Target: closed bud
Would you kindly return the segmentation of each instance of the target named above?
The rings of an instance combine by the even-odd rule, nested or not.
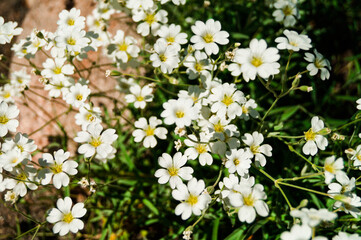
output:
[[[188,53],[190,54],[194,52],[195,50],[192,45],[188,45],[187,50]]]
[[[307,86],[303,85],[304,86],[300,86],[298,89],[305,92],[309,92],[313,91],[313,88],[311,86]]]
[[[331,133],[331,129],[327,128],[325,128],[321,129],[321,130],[317,132],[317,134],[322,135],[326,135],[330,133]]]
[[[236,48],[242,45],[240,44],[242,43],[237,42],[234,44],[235,48]]]
[[[120,72],[113,70],[110,72],[110,76],[119,76],[122,74]]]

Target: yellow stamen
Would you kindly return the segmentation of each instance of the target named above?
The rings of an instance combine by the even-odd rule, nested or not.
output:
[[[175,42],[175,38],[171,36],[168,36],[166,39],[166,41],[171,43]]]
[[[155,15],[153,14],[147,14],[144,20],[146,22],[150,25],[152,25],[155,21]]]
[[[53,68],[53,72],[56,74],[60,74],[62,72],[62,68],[58,67],[57,66],[54,70]]]
[[[68,19],[67,23],[69,26],[73,26],[75,24],[75,20],[70,18],[71,19]]]
[[[73,38],[71,37],[67,39],[67,44],[71,45],[75,45],[76,44],[76,40]]]
[[[70,213],[64,214],[63,218],[63,222],[70,223],[72,222],[74,218],[71,213],[72,212],[68,212]]]
[[[241,161],[237,158],[236,157],[233,161],[234,165],[237,166],[240,162]]]
[[[79,94],[76,96],[76,100],[81,101],[83,100],[83,96],[80,94]]]
[[[207,152],[206,145],[202,144],[198,144],[198,146],[197,144],[195,148],[196,150],[199,154],[201,154]]]
[[[59,164],[55,164],[51,169],[54,174],[57,174],[62,172],[63,171],[62,168],[62,164],[58,165]]]
[[[164,54],[160,54],[159,57],[159,58],[161,62],[165,62],[167,59],[167,58]]]
[[[333,165],[334,164],[326,164],[324,168],[325,170],[326,171],[327,171],[334,174],[335,173],[335,169]]]
[[[6,124],[9,120],[7,116],[3,115],[4,116],[0,116],[0,124]]]
[[[126,51],[128,47],[128,45],[124,42],[120,43],[122,44],[118,44],[118,47],[119,51]]]
[[[259,146],[252,145],[250,148],[251,152],[254,154],[260,153],[259,152]]]
[[[137,96],[136,99],[138,101],[143,101],[144,99],[144,97],[142,96]]]
[[[214,125],[214,128],[215,132],[223,132],[224,130],[223,126],[220,122],[220,120],[218,123]]]
[[[177,111],[176,114],[175,114],[177,118],[183,118],[184,116],[184,112],[182,111]]]
[[[255,66],[256,67],[258,67],[263,64],[262,59],[258,57],[253,57],[251,61],[251,64]]]
[[[282,10],[285,16],[293,15],[292,14],[293,9],[288,5],[286,5]]]
[[[229,96],[225,94],[223,99],[222,102],[223,103],[227,106],[231,105],[234,101],[233,102],[232,96]]]
[[[305,139],[306,141],[315,140],[316,135],[315,131],[314,133],[311,127],[307,132],[304,132],[305,136]]]
[[[153,136],[154,134],[154,132],[155,128],[153,128],[149,126],[148,126],[146,130],[145,129],[146,136]]]
[[[213,35],[209,33],[208,33],[204,35],[203,38],[206,43],[210,43],[214,42]]]
[[[198,202],[198,197],[191,194],[190,195],[187,201],[186,202],[193,206],[194,205]]]
[[[253,206],[254,204],[254,200],[252,194],[247,195],[249,196],[243,196],[243,201],[245,205],[249,206]]]
[[[90,142],[88,143],[95,147],[97,147],[101,145],[102,144],[102,140],[101,142],[100,137],[96,138],[94,138],[92,137]]]
[[[203,68],[202,64],[201,64],[197,62],[194,67],[196,68],[194,69],[198,72],[200,72],[204,69]]]
[[[177,176],[178,174],[179,169],[173,166],[169,168],[168,169],[169,175],[172,176]]]

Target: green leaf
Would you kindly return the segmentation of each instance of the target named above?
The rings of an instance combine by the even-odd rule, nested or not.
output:
[[[220,220],[220,218],[218,218],[214,220],[213,225],[212,236],[212,240],[217,240],[218,238],[218,232]]]
[[[159,211],[158,210],[154,205],[152,202],[147,199],[143,199],[143,202],[154,214],[159,215]]]
[[[241,228],[237,228],[239,229],[234,230],[231,234],[226,237],[225,240],[240,240],[240,238],[242,235],[244,231],[245,230]]]
[[[232,33],[231,34],[232,38],[237,39],[235,40],[245,39],[249,39],[249,35],[244,34],[240,33],[234,33],[236,32]]]
[[[281,122],[285,121],[290,118],[290,117],[296,113],[299,108],[298,106],[290,106],[292,107],[288,107],[281,116],[280,120]]]

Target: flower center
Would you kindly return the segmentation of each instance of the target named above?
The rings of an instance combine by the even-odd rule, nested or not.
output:
[[[243,201],[245,205],[249,206],[253,206],[254,204],[254,200],[252,196],[252,194],[247,195],[249,196],[243,196]]]
[[[240,162],[241,161],[237,158],[236,157],[233,161],[234,165],[237,166]]]
[[[191,206],[195,205],[198,201],[198,197],[191,194],[190,195],[187,201],[185,201],[191,205]]]
[[[360,154],[355,157],[360,161],[361,161],[361,154]]]
[[[67,23],[69,26],[73,26],[75,24],[75,20],[70,18],[69,18],[67,22]]]
[[[259,146],[252,145],[250,148],[251,152],[254,154],[260,153],[259,152]]]
[[[292,10],[293,11],[292,7],[291,7],[288,5],[286,5],[282,10],[285,16],[293,15],[292,14]]]
[[[212,43],[214,41],[213,36],[212,34],[208,33],[206,33],[203,37],[204,41],[207,43]]]
[[[223,99],[222,102],[223,103],[228,107],[230,105],[234,102],[232,98],[232,96],[227,96],[229,95],[225,94]]]
[[[224,130],[223,126],[219,121],[218,123],[214,125],[214,128],[215,132],[223,132]]]
[[[194,67],[196,68],[194,69],[198,72],[200,72],[204,69],[203,68],[202,64],[201,64],[197,62]]]
[[[92,122],[95,120],[95,117],[90,113],[89,112],[86,116],[86,120]]]
[[[93,138],[92,136],[90,143],[92,146],[97,147],[101,145],[102,143],[101,139],[99,138],[101,137]]]
[[[315,66],[319,69],[320,69],[324,67],[323,60],[318,58],[317,57],[314,63]]]
[[[159,57],[159,58],[161,62],[165,62],[167,59],[167,58],[164,54],[160,54]]]
[[[175,114],[177,118],[183,118],[184,116],[184,112],[182,111],[177,111],[176,114]]]
[[[155,129],[150,126],[149,125],[145,131],[146,135],[147,136],[153,136],[154,135],[154,131]]]
[[[9,120],[7,116],[3,115],[4,116],[0,116],[0,124],[6,124]]]
[[[263,64],[262,59],[259,57],[253,57],[251,61],[251,64],[255,66],[256,67],[258,67]]]
[[[146,22],[150,25],[152,25],[155,21],[155,15],[153,14],[147,14],[144,20]]]
[[[76,97],[77,102],[78,101],[82,101],[83,100],[83,96],[80,94],[79,93]]]
[[[169,175],[172,176],[177,176],[178,174],[179,169],[173,166],[170,166],[172,167],[168,168]]]
[[[18,144],[18,145],[15,146],[18,147],[21,152],[25,151],[24,150],[24,147]]]
[[[335,173],[335,169],[333,165],[334,164],[326,164],[324,168],[325,170],[326,171],[327,171],[334,174]]]
[[[53,69],[53,72],[56,74],[60,74],[62,71],[63,70],[59,67],[57,67]]]
[[[203,154],[203,153],[207,152],[206,145],[202,144],[198,144],[195,148],[196,150],[199,154]]]
[[[144,100],[144,97],[142,96],[138,96],[137,95],[136,100],[140,102]]]
[[[249,111],[247,107],[246,106],[242,106],[242,112],[246,114],[248,114]]]
[[[62,172],[63,171],[62,168],[62,164],[58,165],[59,164],[55,164],[51,169],[54,174],[57,174]]]
[[[315,140],[316,135],[315,131],[314,133],[311,127],[307,132],[304,132],[305,136],[305,140],[308,141]]]
[[[27,176],[23,173],[22,173],[18,175],[17,178],[19,181],[23,181],[27,180]]]
[[[119,51],[126,51],[128,47],[128,45],[124,42],[120,44],[118,44],[118,47]]]
[[[298,43],[294,41],[290,41],[289,44],[296,47],[298,46]]]
[[[70,223],[72,222],[74,218],[71,213],[72,212],[68,212],[70,213],[64,214],[63,218],[63,222]]]
[[[4,92],[6,93],[2,96],[6,99],[9,98],[10,96],[11,98],[11,96],[10,92]]]
[[[76,44],[76,40],[72,37],[71,37],[67,39],[67,44],[71,45],[75,45]]]
[[[168,36],[166,39],[166,41],[171,43],[175,42],[175,38],[171,36]]]
[[[18,158],[14,158],[11,162],[12,164],[16,164],[18,162]]]

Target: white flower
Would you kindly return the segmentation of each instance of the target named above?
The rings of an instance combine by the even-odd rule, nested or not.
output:
[[[27,53],[34,54],[36,54],[38,50],[47,45],[47,43],[44,38],[39,38],[37,34],[37,30],[35,29],[31,32],[30,36],[30,40],[29,38],[31,44],[27,45],[26,44]],[[42,31],[40,31],[45,37],[46,35],[46,33]]]
[[[55,40],[57,44],[57,47],[64,48],[66,48],[73,55],[74,55],[82,50],[81,49],[87,46],[90,41],[90,39],[86,37],[85,38],[86,31],[82,30],[75,29],[71,31],[62,30],[57,33],[57,37],[55,37]]]
[[[144,109],[146,105],[146,102],[152,102],[154,96],[152,95],[153,88],[150,87],[150,85],[145,85],[145,86],[141,88],[139,85],[135,84],[136,85],[131,86],[129,90],[130,90],[130,94],[126,95],[125,98],[126,102],[130,103],[134,103],[134,107],[137,108]]]
[[[55,223],[53,230],[54,233],[59,233],[60,236],[64,236],[70,231],[75,233],[84,228],[84,223],[79,219],[85,215],[87,211],[84,207],[84,203],[77,203],[72,208],[72,201],[70,197],[66,197],[63,199],[57,199],[57,208],[52,208],[50,211],[48,216],[46,220],[51,223]]]
[[[331,239],[334,240],[361,240],[361,235],[360,237],[357,233],[351,234],[349,234],[345,232],[339,232],[338,235],[335,236]]]
[[[303,208],[300,210],[296,209],[291,211],[290,213],[292,217],[296,217],[301,219],[302,223],[307,225],[313,228],[314,227],[318,226],[321,222],[322,221],[332,221],[336,219],[337,218],[337,214],[333,212],[331,212],[326,209],[320,209],[318,210],[313,208],[309,209],[305,208]]]
[[[8,131],[15,132],[19,124],[18,120],[14,119],[19,115],[19,111],[16,105],[9,105],[5,102],[1,102],[0,105],[0,137],[4,137],[8,132]]]
[[[240,116],[242,113],[242,108],[240,104],[242,104],[246,102],[243,92],[239,91],[234,84],[224,83],[224,84],[214,88],[211,90],[212,94],[207,98],[211,101],[214,102],[211,107],[211,111],[218,116],[222,118],[226,116],[230,119],[234,119],[236,116]]]
[[[80,15],[80,10],[75,8],[72,8],[70,11],[66,10],[62,10],[59,14],[59,19],[57,22],[58,25],[60,29],[64,29],[66,31],[71,31],[75,28],[82,29],[85,27],[85,17],[81,16]]]
[[[137,32],[143,36],[148,36],[151,29],[152,35],[156,36],[156,35],[158,31],[161,26],[161,23],[167,23],[168,19],[167,17],[168,13],[164,10],[160,10],[156,13],[157,7],[158,6],[154,6],[146,10],[141,9],[138,11],[134,11],[133,14],[132,19],[136,22],[144,21],[138,25],[137,28]]]
[[[47,78],[64,78],[64,75],[72,75],[74,72],[74,68],[73,66],[69,64],[65,64],[66,58],[55,58],[54,60],[49,58],[43,64],[44,69],[41,71],[41,75]]]
[[[293,225],[290,232],[283,232],[281,235],[281,240],[309,240],[312,236],[312,229],[307,225]]]
[[[56,98],[60,96],[61,92],[62,93],[64,97],[69,91],[69,88],[73,85],[71,81],[74,80],[68,77],[64,77],[66,78],[55,78],[49,79],[49,83],[47,84],[45,84],[44,88],[45,90],[49,90],[49,96],[52,97]]]
[[[296,22],[296,18],[298,18],[299,17],[298,10],[295,3],[289,0],[278,0],[274,5],[274,6],[277,10],[274,11],[272,15],[274,16],[276,21],[279,22],[283,22],[284,26],[286,27],[290,27],[294,26]]]
[[[345,213],[350,214],[355,218],[359,218],[357,217],[361,216],[361,210],[358,208],[361,207],[361,198],[355,194],[353,193],[348,196],[342,196],[339,200],[341,201],[336,201],[334,205],[334,208],[343,210]]]
[[[252,160],[251,162],[252,154],[248,151],[243,150],[245,149],[237,149],[239,150],[232,149],[231,151],[226,153],[226,156],[227,160],[224,167],[228,168],[229,173],[233,173],[237,172],[241,177],[243,177],[247,176],[249,172],[249,167],[250,169]]]
[[[205,191],[205,184],[203,180],[199,180],[192,178],[187,185],[182,183],[178,185],[176,189],[172,191],[173,198],[179,201],[183,201],[176,206],[175,213],[177,215],[181,215],[181,218],[184,220],[188,219],[192,213],[197,216],[201,215],[201,211],[206,208],[207,208],[209,203],[210,203],[211,199],[210,195]]]
[[[2,145],[1,150],[4,152],[10,151],[10,150],[14,149],[14,148],[19,150],[22,154],[25,159],[29,159],[30,160],[32,159],[31,154],[31,152],[35,151],[37,149],[37,145],[35,145],[34,140],[28,138],[27,134],[25,134],[17,133],[14,139],[5,139],[5,141]]]
[[[76,85],[70,87],[69,91],[64,97],[64,98],[68,104],[72,105],[74,107],[79,108],[83,106],[84,104],[84,103],[91,92],[87,85],[83,85],[79,83],[74,84]]]
[[[5,22],[3,17],[0,16],[0,44],[10,43],[14,35],[20,35],[23,29],[21,28],[16,28],[17,24],[16,22],[9,22],[3,23]]]
[[[238,192],[229,196],[230,204],[234,207],[238,208],[238,219],[242,222],[252,223],[256,217],[256,213],[261,216],[265,217],[269,214],[269,210],[267,204],[262,200],[266,200],[266,195],[264,192],[264,188],[261,184],[257,184],[253,186],[249,186],[242,184],[237,185],[233,188]],[[252,182],[254,185],[254,178]]]
[[[34,183],[35,181],[36,173],[36,169],[31,165],[27,165],[22,169],[18,168],[14,169],[11,173],[14,177],[15,178],[9,178],[7,179],[6,188],[9,189],[13,189],[14,193],[22,197],[26,195],[27,193],[27,187],[31,190],[36,190],[38,187],[36,183]]]
[[[99,107],[91,107],[90,104],[86,103],[81,107],[79,109],[79,114],[78,112],[75,116],[76,124],[81,126],[83,131],[86,131],[87,126],[91,123],[100,123],[101,121],[101,111]]]
[[[311,40],[307,35],[299,34],[295,31],[285,30],[283,32],[286,37],[279,37],[275,39],[275,43],[276,41],[278,43],[277,48],[281,50],[286,49],[291,50],[296,52],[300,50],[300,49],[308,51],[312,47],[311,42]]]
[[[319,147],[320,150],[325,150],[325,149],[328,144],[327,140],[324,136],[323,137],[324,133],[328,133],[328,129],[324,128],[324,122],[316,116],[311,119],[311,128],[306,132],[304,132],[305,136],[306,143],[303,147],[302,150],[304,154],[314,156],[317,152]]]
[[[20,91],[23,89],[20,89],[15,86],[8,83],[0,87],[0,101],[3,101],[10,104],[11,103],[15,103],[15,98],[21,96]]]
[[[310,76],[313,76],[317,74],[320,69],[321,73],[321,79],[324,80],[329,79],[330,75],[331,66],[329,61],[323,57],[323,55],[319,53],[318,52],[315,48],[314,51],[314,55],[310,53],[305,53],[305,57],[304,59],[309,62],[311,62],[307,65],[307,69],[309,72]]]
[[[356,185],[356,180],[353,176],[350,180],[347,175],[342,178],[336,178],[337,181],[339,181],[339,183],[330,183],[328,186],[329,189],[327,193],[331,195],[332,196],[341,195],[346,194],[344,195],[349,195]]]
[[[189,148],[183,153],[190,159],[193,160],[197,158],[199,155],[199,161],[202,166],[206,165],[211,165],[213,161],[213,159],[210,153],[210,148],[208,143],[210,139],[210,136],[203,132],[202,131],[199,135],[199,141],[195,135],[189,135],[188,138],[190,139],[185,139],[184,142]]]
[[[65,151],[61,149],[53,153],[54,157],[48,153],[44,153],[41,160],[38,161],[42,166],[47,167],[43,173],[45,177],[41,182],[44,186],[45,185],[49,184],[52,179],[54,184],[55,188],[59,189],[63,186],[68,186],[70,180],[68,175],[74,175],[78,173],[77,169],[78,163],[72,160],[68,160],[70,153]]]
[[[18,197],[18,193],[17,195],[14,191],[7,191],[5,195],[4,196],[4,200],[11,203],[12,204],[13,204],[17,201]]]
[[[181,27],[178,25],[172,24],[169,26],[165,26],[163,25],[158,31],[157,35],[161,38],[165,40],[168,44],[169,45],[174,45],[178,52],[181,48],[181,44],[182,45],[187,43],[187,34],[185,33],[181,33]]]
[[[143,117],[139,119],[139,120],[134,123],[135,127],[140,129],[138,129],[134,130],[132,134],[135,142],[141,142],[143,139],[143,146],[147,148],[152,148],[156,146],[157,145],[157,141],[155,137],[156,136],[161,139],[166,139],[167,129],[163,127],[156,127],[162,123],[162,121],[158,119],[154,116],[153,116],[149,118],[149,125],[145,117]]]
[[[185,126],[190,126],[192,121],[198,119],[199,109],[195,107],[193,107],[193,101],[190,99],[181,99],[183,98],[176,100],[172,99],[167,101],[168,102],[163,103],[163,107],[165,110],[161,113],[161,117],[165,118],[164,119],[164,123],[168,125],[175,123],[178,127],[182,128]]]
[[[196,21],[194,26],[190,27],[195,35],[191,37],[190,41],[195,45],[193,46],[196,50],[200,50],[204,49],[208,56],[209,55],[214,54],[218,54],[219,48],[217,44],[224,45],[228,44],[229,40],[228,41],[229,34],[225,31],[221,31],[221,23],[212,19],[208,19],[206,23],[204,23],[201,21]]]
[[[227,177],[224,177],[222,182],[219,182],[220,192],[220,196],[222,199],[223,200],[227,200],[227,204],[229,201],[229,195],[236,194],[235,187],[240,184],[240,180],[237,175],[233,174],[231,174]]]
[[[22,91],[27,85],[28,87],[31,80],[31,76],[26,72],[26,68],[23,68],[23,69],[19,71],[15,71],[11,72],[10,81],[11,85],[13,85],[18,86]]]
[[[152,8],[154,4],[153,0],[129,0],[127,1],[126,2],[126,7],[130,9],[134,9],[137,10],[142,9],[146,10]]]
[[[265,156],[269,156],[268,157],[272,156],[272,148],[269,144],[265,144],[261,145],[261,144],[264,140],[264,138],[262,134],[256,131],[252,133],[252,135],[248,133],[246,133],[242,139],[243,142],[249,146],[249,150],[251,154],[251,158],[255,157],[255,161],[259,163],[261,166],[265,166],[266,162],[266,160]]]
[[[114,44],[115,49],[112,53],[111,56],[115,59],[119,59],[123,62],[125,63],[129,61],[130,59],[131,58],[137,58],[140,51],[140,48],[135,44],[137,44],[137,40],[133,37],[129,36],[125,36],[123,31],[121,30],[117,30],[116,34],[111,42],[113,44]]]
[[[267,44],[265,40],[252,39],[250,43],[249,48],[245,49],[241,49],[237,50],[237,58],[235,57],[234,61],[241,65],[240,70],[243,74],[243,77],[247,83],[250,79],[253,80],[256,78],[256,74],[262,78],[267,79],[272,75],[280,73],[279,72],[280,65],[277,61],[279,60],[280,56],[277,49],[273,47],[267,48]]]
[[[192,179],[193,168],[183,165],[185,165],[187,161],[187,156],[181,154],[181,152],[177,152],[172,158],[169,154],[163,153],[161,157],[158,158],[158,162],[162,169],[158,169],[155,173],[155,177],[159,178],[158,181],[160,184],[164,184],[169,181],[170,185],[172,189],[176,188],[178,185],[183,184],[181,179],[188,180]]]
[[[259,113],[254,109],[257,108],[257,104],[254,99],[248,99],[246,103],[242,104],[242,116],[241,114],[240,119],[248,120],[250,119],[249,115],[250,116],[254,118],[258,118],[259,117]]]
[[[194,56],[188,56],[185,61],[183,65],[187,67],[186,71],[189,77],[189,79],[195,79],[199,77],[203,78],[202,79],[202,80],[206,80],[211,79],[211,75],[210,71],[212,70],[212,66],[209,58],[204,52],[200,52],[199,50],[195,51]],[[216,69],[216,66],[214,66],[214,69]]]
[[[337,159],[336,160],[336,156],[330,156],[325,159],[324,169],[325,171],[325,182],[326,184],[330,184],[333,178],[334,180],[335,176],[336,178],[339,182],[347,181],[348,178],[346,173],[341,170],[344,168],[344,163],[342,158],[341,157]]]
[[[87,131],[82,131],[77,133],[77,135],[74,139],[74,141],[80,143],[84,143],[78,148],[78,152],[86,157],[91,157],[96,153],[100,155],[105,157],[114,150],[111,145],[118,137],[116,133],[115,129],[110,129],[105,130],[102,134],[103,127],[98,123],[92,123],[87,127]]]
[[[13,171],[13,167],[14,168],[25,160],[28,155],[28,154],[24,152],[24,153],[20,151],[20,150],[16,148],[13,148],[9,150],[0,155],[0,168],[2,168],[7,171]]]
[[[154,49],[155,53],[153,53],[150,57],[151,62],[152,60],[152,66],[155,67],[160,67],[162,72],[165,73],[172,73],[173,69],[178,67],[179,59],[177,47],[173,45],[168,45],[166,41],[162,39],[159,39],[154,45]]]

